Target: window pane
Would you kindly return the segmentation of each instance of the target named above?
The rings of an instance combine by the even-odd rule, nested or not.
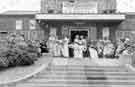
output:
[[[109,27],[104,27],[102,32],[103,34],[103,39],[105,37],[109,38],[110,34],[110,30]]]
[[[34,20],[30,20],[29,23],[29,29],[33,29],[32,30],[36,29],[36,21]]]
[[[22,20],[16,20],[16,30],[22,30],[22,26],[23,22]]]

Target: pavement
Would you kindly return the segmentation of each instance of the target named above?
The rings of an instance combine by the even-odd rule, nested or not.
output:
[[[29,66],[15,67],[11,68],[1,71],[0,72],[0,85],[12,83],[18,82],[26,79],[31,77],[45,69],[47,67],[48,67],[49,62],[50,64],[51,58],[43,56],[44,57],[39,58],[35,63],[35,64]]]

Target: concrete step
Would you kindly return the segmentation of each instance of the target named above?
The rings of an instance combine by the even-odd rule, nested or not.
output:
[[[80,79],[114,79],[119,80],[123,79],[124,80],[135,80],[135,76],[108,76],[98,75],[100,76],[96,75],[98,76],[94,75],[96,76],[91,75],[93,76],[90,76],[86,77],[88,76],[84,77],[84,75],[79,75],[81,76],[77,75],[79,76],[70,76],[72,77],[68,76],[70,77],[66,76],[68,77],[60,76],[51,76],[53,77],[49,76],[38,76],[34,78],[39,79],[64,79],[62,78],[69,79],[77,80]]]
[[[118,68],[109,68],[108,66],[108,68],[94,67],[79,67],[81,68],[77,67],[51,67],[51,69],[58,70],[67,70],[65,69],[70,70],[85,70],[83,69],[88,70],[123,70],[128,69],[124,67]]]
[[[100,84],[56,84],[58,85],[54,84],[46,84],[32,83],[26,83],[22,84],[18,84],[17,87],[135,87],[134,85],[112,85],[106,84],[108,85]]]
[[[76,71],[82,72],[80,71],[89,72],[131,72],[129,70],[125,69],[109,69],[111,70],[107,69],[52,69],[57,72],[67,71],[78,72]]]
[[[110,71],[106,72],[102,71],[104,72],[99,72],[93,71],[89,72],[85,71],[87,72],[79,71],[80,72],[72,71],[54,71],[56,75],[68,75],[66,74],[73,75],[84,75],[84,74],[89,76],[90,75],[120,75],[121,76],[126,75],[133,76],[134,75],[135,77],[135,73],[133,72],[108,72]],[[44,75],[47,73],[42,73],[42,72],[39,74]],[[52,73],[51,71],[50,73]]]
[[[74,80],[60,79],[49,79],[51,80],[47,79],[49,80],[43,79],[38,80],[40,79],[32,79],[26,82],[29,83],[33,83],[48,84],[57,84],[55,85],[60,84],[83,84],[81,85],[86,84],[90,84],[88,85],[93,84],[101,84],[108,85],[106,84],[115,85],[135,85],[135,80]]]
[[[83,65],[53,65],[50,67],[59,68],[85,68],[83,67],[88,68],[110,68],[108,69],[113,68],[115,69],[120,68],[125,68],[125,66],[102,66],[94,65],[96,66]]]
[[[128,70],[125,66],[100,66],[92,65],[94,66],[86,65],[53,65],[48,68],[49,69],[44,70],[40,73],[39,73],[33,77],[26,80],[26,81],[15,84],[18,85],[15,87],[135,87],[135,72],[132,72]]]

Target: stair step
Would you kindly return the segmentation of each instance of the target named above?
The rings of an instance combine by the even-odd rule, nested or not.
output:
[[[117,70],[112,70],[114,69],[110,70],[98,69],[53,69],[53,71],[58,72],[66,71],[79,72],[83,71],[86,72],[128,72],[130,71],[125,69],[121,70],[122,69],[119,70],[115,69]],[[46,72],[45,70],[44,72]]]
[[[109,84],[105,86],[104,84],[90,84],[92,85],[88,84],[82,84],[84,85],[80,84],[56,84],[58,85],[54,84],[43,84],[35,83],[37,84],[33,83],[26,83],[22,84],[19,84],[15,87],[135,87],[134,85],[109,85]]]
[[[125,66],[90,66],[78,65],[55,65],[57,66],[52,65],[51,67],[58,68],[85,68],[83,67],[88,68],[116,68],[114,69],[119,68],[125,68]]]
[[[58,85],[54,84],[43,84],[35,83],[37,84],[33,83],[26,83],[22,84],[17,84],[19,85],[15,87],[135,87],[134,85],[109,85],[109,84],[105,86],[104,84],[90,84],[92,85],[88,84],[82,84],[84,85],[80,84],[56,84]]]
[[[56,75],[65,75],[69,74],[74,75],[84,75],[82,74],[91,75],[99,75],[97,74],[102,75],[131,75],[129,76],[134,75],[135,75],[135,73],[133,72],[103,72],[105,71],[101,72],[95,72],[97,71],[89,72],[85,72],[81,71],[77,72],[73,71],[54,71]],[[47,74],[42,72],[40,74],[42,75]],[[50,73],[51,73],[51,72],[50,71]]]
[[[101,74],[97,75],[88,75],[84,74],[80,75],[73,75],[67,74],[71,76],[69,77],[75,78],[79,78],[88,77],[92,77],[95,78],[93,77],[97,78],[95,77],[99,78],[97,77],[101,78],[103,77],[110,78],[125,78],[134,79],[135,77],[135,76],[129,75],[105,75]],[[65,77],[65,75],[55,75],[57,76],[51,75],[52,76],[46,75],[38,75],[34,77],[37,78],[48,78],[52,77],[56,78],[59,77],[57,78],[61,77]]]
[[[52,79],[50,80],[42,79],[38,80],[40,79],[32,79],[26,82],[29,83],[34,83],[49,84],[57,84],[55,85],[60,84],[101,84],[108,85],[106,84],[115,85],[135,85],[135,80],[72,80],[58,79],[54,79],[56,80]]]
[[[102,76],[104,75],[100,76],[102,75],[98,76],[87,76],[89,77],[82,75],[78,76],[80,75],[76,76],[68,77],[64,77],[67,79],[71,79],[75,80],[80,79],[88,79],[86,78],[93,79],[106,79],[104,78],[109,79],[117,79],[122,80],[120,79],[127,80],[129,79],[130,80],[135,80],[135,76]],[[38,76],[34,78],[39,79],[51,79],[49,78],[54,79],[63,79],[64,76],[51,76],[53,77],[49,76]]]
[[[60,70],[58,71],[63,70],[75,70],[73,71],[78,70],[126,70],[126,68],[51,68],[49,69],[56,70]]]
[[[44,70],[31,78],[28,79],[22,83],[18,83],[16,84],[17,86],[15,87],[135,87],[135,73],[130,71],[124,66],[105,66],[91,65],[72,65],[54,65],[52,64],[48,69]],[[79,63],[81,64],[81,62]]]

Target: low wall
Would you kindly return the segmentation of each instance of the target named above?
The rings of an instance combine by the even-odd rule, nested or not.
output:
[[[123,65],[128,64],[132,65],[133,67],[135,64],[135,55],[121,55],[119,59],[120,61]]]

